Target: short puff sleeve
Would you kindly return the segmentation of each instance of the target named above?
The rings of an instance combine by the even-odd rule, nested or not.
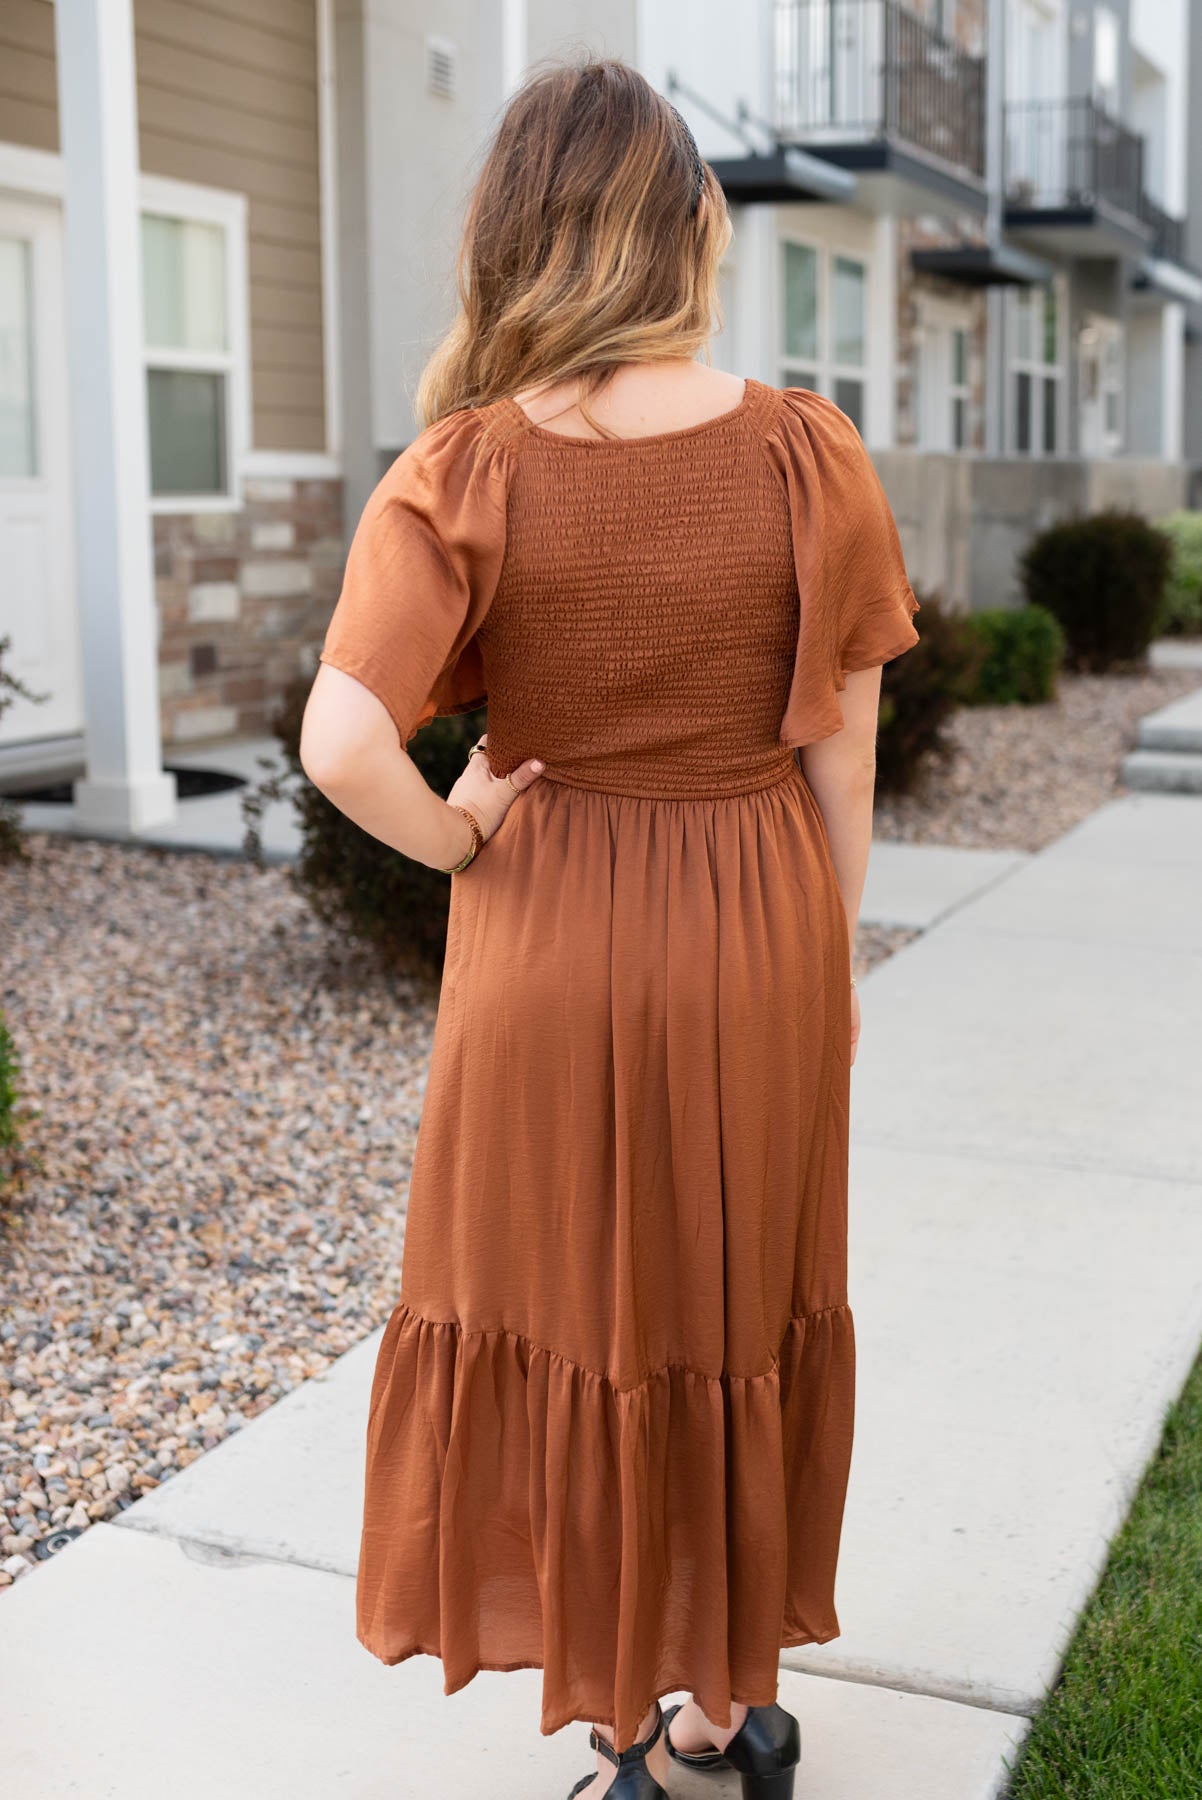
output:
[[[505,444],[493,438],[480,414],[466,408],[446,416],[425,429],[394,462],[368,499],[351,543],[338,602],[327,629],[319,659],[357,679],[383,702],[404,745],[435,715],[462,713],[483,705],[488,697],[478,630],[491,604],[505,551],[509,453]]]
[[[787,703],[780,730],[780,743],[793,748],[835,734],[844,724],[836,694],[845,687],[847,674],[882,665],[919,642],[911,617],[920,608],[908,579],[896,524],[878,475],[855,425],[832,401],[807,389],[780,389],[776,421],[766,438],[768,452],[787,489],[800,605],[798,638]]]

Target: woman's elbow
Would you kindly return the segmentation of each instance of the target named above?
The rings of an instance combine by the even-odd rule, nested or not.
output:
[[[355,746],[349,742],[345,733],[332,729],[332,722],[320,707],[310,705],[303,716],[298,753],[299,761],[307,779],[322,792],[328,795],[345,785],[356,760]]]

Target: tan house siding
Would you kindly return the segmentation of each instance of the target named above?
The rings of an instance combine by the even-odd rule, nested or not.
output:
[[[54,48],[54,15],[49,0],[4,0],[0,10],[0,140],[43,151],[58,151],[58,140]]]
[[[255,0],[252,25],[243,0],[134,0],[141,162],[144,172],[247,194],[254,449],[319,452],[326,447],[324,418],[316,16],[315,0]],[[4,0],[0,12],[0,140],[45,150],[58,150],[53,9],[47,0]]]

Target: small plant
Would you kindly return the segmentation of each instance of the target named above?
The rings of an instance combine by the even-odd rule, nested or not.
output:
[[[12,801],[0,795],[0,864],[27,860],[28,854],[23,839],[20,810]],[[6,636],[0,639],[0,717],[19,697],[40,705],[49,697],[45,694],[35,694],[17,677],[3,666],[11,646],[11,639]]]
[[[2,1012],[0,1014],[0,1187],[5,1186],[14,1164],[19,1144],[19,1069],[16,1049]]]
[[[1202,635],[1202,510],[1179,510],[1159,521],[1159,526],[1169,537],[1172,547],[1171,559],[1158,628],[1163,633],[1189,636]]]
[[[1048,528],[1033,539],[1020,558],[1020,575],[1027,600],[1050,611],[1065,629],[1067,666],[1079,670],[1102,672],[1123,664],[1141,664],[1159,625],[1172,550],[1169,537],[1137,513],[1110,509],[1097,514],[1071,519]]]
[[[437,972],[443,963],[451,877],[400,854],[365,832],[332,805],[304,774],[300,759],[301,725],[311,683],[304,677],[291,685],[271,726],[281,745],[283,760],[260,758],[265,777],[242,796],[244,847],[251,859],[262,862],[261,822],[266,806],[276,801],[292,802],[301,834],[301,853],[291,875],[317,916],[373,944],[386,962],[397,967],[420,967]],[[462,772],[470,748],[485,728],[485,711],[434,718],[406,748],[430,785],[444,797]]]
[[[946,728],[957,709],[970,700],[976,688],[986,647],[968,617],[947,612],[938,596],[920,594],[922,631],[918,644],[883,669],[877,740],[877,786],[881,792],[902,793],[917,790],[932,764],[949,762],[956,750]]]
[[[989,609],[970,615],[970,624],[984,644],[984,657],[971,703],[975,704],[1040,704],[1054,699],[1066,647],[1065,633],[1054,615],[1041,606],[1029,605],[1018,608]]]

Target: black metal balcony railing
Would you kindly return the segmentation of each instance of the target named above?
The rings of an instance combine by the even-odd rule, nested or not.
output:
[[[1006,108],[1005,188],[1007,205],[1041,210],[1094,204],[1100,200],[1138,219],[1143,203],[1143,138],[1113,118],[1091,99],[1059,99],[1011,103]]]
[[[1140,204],[1140,217],[1154,230],[1151,252],[1155,257],[1180,263],[1185,259],[1185,221],[1168,213],[1147,195],[1143,193]]]
[[[894,139],[980,177],[984,171],[985,62],[946,38],[896,0],[775,0],[776,125],[782,139],[815,148],[854,139]]]

